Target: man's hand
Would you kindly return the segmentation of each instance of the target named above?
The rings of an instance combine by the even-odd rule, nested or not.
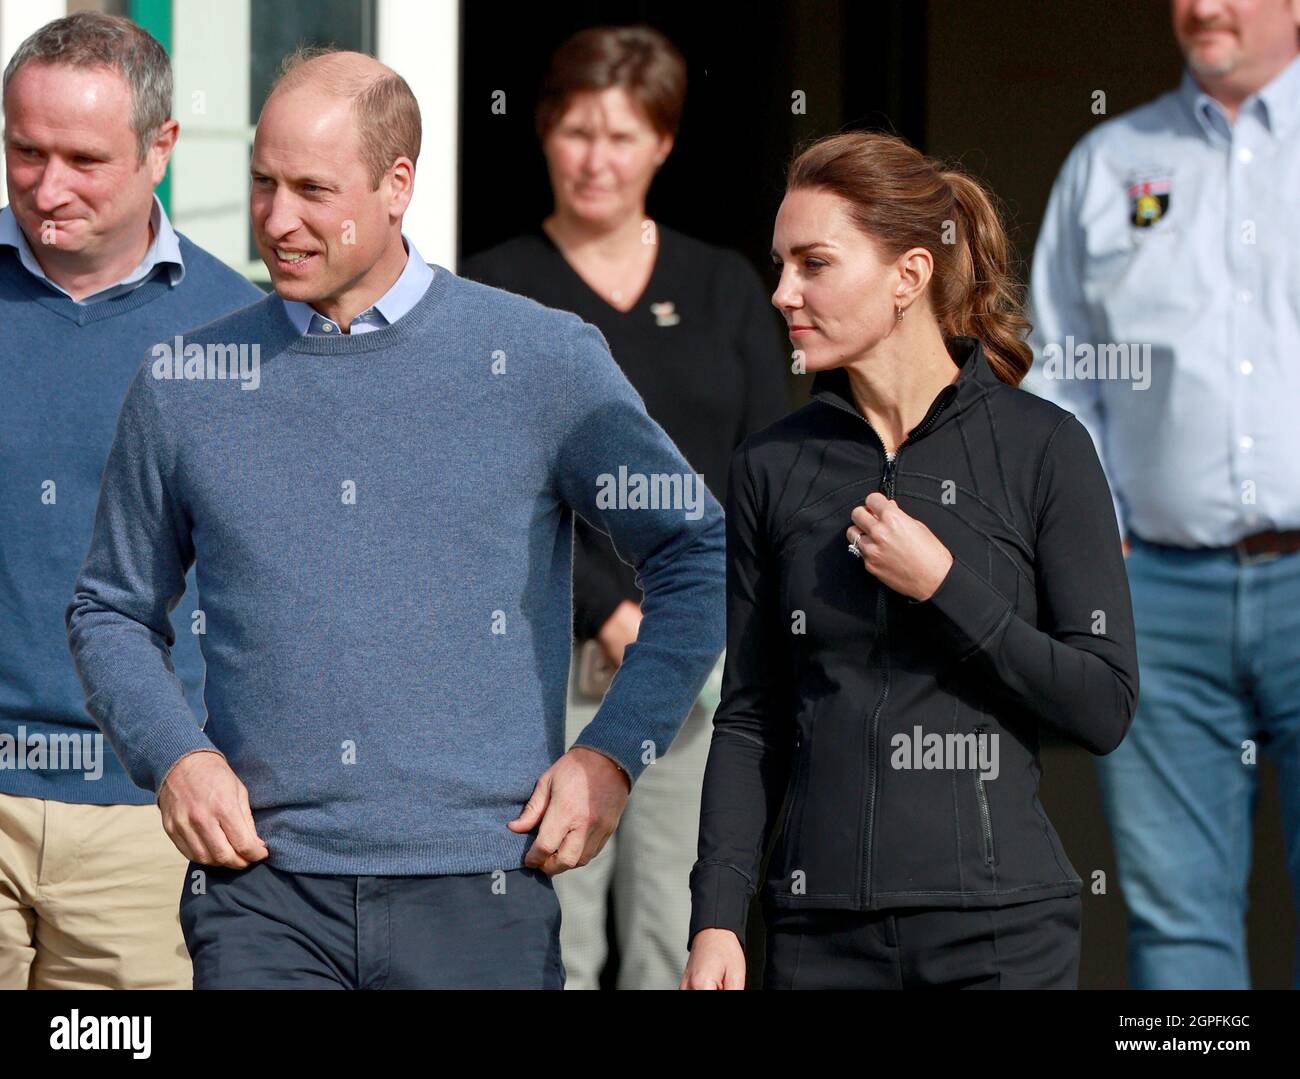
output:
[[[628,600],[623,600],[607,619],[598,632],[597,639],[610,665],[616,669],[621,665],[626,647],[636,641],[642,616],[640,605]]]
[[[198,750],[183,757],[171,768],[158,792],[158,803],[165,831],[182,855],[195,862],[241,869],[270,856],[266,846],[257,834],[246,788],[219,753]]]
[[[729,929],[705,928],[697,932],[693,940],[688,963],[679,986],[680,990],[744,989],[746,982],[746,961],[744,951],[736,934]]]
[[[1123,557],[1128,558],[1131,548],[1131,544],[1128,538],[1123,538],[1122,545]]]
[[[507,824],[515,832],[528,832],[537,827],[538,833],[525,858],[525,865],[553,875],[586,864],[597,855],[616,828],[630,793],[631,785],[627,774],[607,756],[586,747],[574,746],[541,775],[520,816]]]
[[[849,543],[861,534],[857,546],[866,569],[888,587],[901,594],[919,601],[928,600],[944,581],[953,563],[953,557],[946,547],[924,523],[910,516],[893,501],[876,491],[866,498],[863,506],[855,507],[851,514],[852,523],[845,532]]]

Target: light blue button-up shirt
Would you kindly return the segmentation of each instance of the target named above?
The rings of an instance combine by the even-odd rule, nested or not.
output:
[[[76,301],[83,305],[96,303],[131,291],[149,279],[160,265],[166,265],[172,287],[180,284],[185,271],[178,238],[159,200],[155,194],[150,217],[153,238],[141,262],[121,281]],[[16,248],[21,264],[26,270],[50,288],[67,297],[72,298],[68,292],[48,277],[35,257],[28,241],[10,207],[0,208],[0,245]]]
[[[408,255],[405,267],[392,287],[370,307],[356,316],[350,323],[349,332],[355,334],[370,332],[394,323],[414,307],[423,296],[433,278],[434,270],[422,258],[411,240],[403,236]],[[322,315],[305,302],[282,300],[286,313],[300,334],[336,335],[341,331],[338,323]]]
[[[1030,293],[1035,365],[1024,386],[1074,412],[1091,432],[1112,487],[1122,528],[1150,541],[1185,546],[1224,546],[1258,530],[1300,528],[1300,57],[1242,105],[1234,123],[1186,71],[1179,89],[1098,126],[1072,149],[1053,188],[1034,256]]]

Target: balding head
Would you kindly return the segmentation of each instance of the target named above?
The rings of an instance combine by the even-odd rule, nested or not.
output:
[[[420,151],[422,130],[418,104],[407,82],[392,69],[365,53],[314,47],[301,47],[285,59],[263,107],[264,113],[280,95],[312,94],[350,101],[358,132],[360,151],[373,187],[377,189],[383,176],[398,158],[406,157],[415,165]]]
[[[400,225],[413,193],[415,160],[420,142],[419,112],[408,85],[387,67],[362,54],[320,50],[295,52],[287,61],[262,110],[253,143],[250,211],[254,235],[278,293],[284,298],[308,303],[346,329],[352,317],[378,299],[396,280],[408,260]]]
[[[313,84],[320,90],[341,97],[355,97],[380,78],[401,78],[392,69],[368,54],[320,47],[301,47],[283,60],[270,92],[293,89],[305,84]]]

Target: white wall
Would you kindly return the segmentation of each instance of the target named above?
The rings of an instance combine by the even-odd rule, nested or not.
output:
[[[404,231],[412,238],[425,260],[455,269],[458,237],[459,87],[459,49],[460,27],[458,0],[378,0],[376,57],[395,70],[410,84],[420,106],[423,131],[421,153],[417,166],[415,195],[404,221]]]
[[[249,276],[264,280],[268,277],[262,261],[248,259],[249,150],[253,129],[249,122],[249,66],[250,0],[187,0],[173,5],[172,59],[175,83],[173,109],[180,126],[180,138],[171,162],[171,215],[174,225],[198,245]]]
[[[66,0],[0,0],[0,72],[6,66],[19,45],[29,36],[46,23],[67,14]],[[4,147],[0,144],[0,171],[4,166]],[[6,193],[0,199],[0,204],[8,204],[8,197]]]
[[[248,172],[246,159],[253,131],[248,122],[250,0],[187,0],[174,4],[172,53],[175,78],[174,114],[181,124],[181,137],[172,161],[171,214],[175,226],[204,248],[253,277],[266,279],[265,267],[247,259]],[[422,150],[417,166],[416,192],[403,225],[425,259],[454,269],[458,241],[459,73],[459,0],[377,0],[376,56],[407,79],[420,105],[423,129]],[[5,62],[19,43],[39,26],[66,13],[68,0],[0,0],[0,54]]]

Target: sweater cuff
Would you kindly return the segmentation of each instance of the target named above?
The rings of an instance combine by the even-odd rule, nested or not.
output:
[[[198,726],[179,724],[176,728],[157,732],[147,743],[143,753],[149,781],[155,794],[159,791],[173,767],[184,757],[196,751],[205,750],[224,756]]]
[[[585,743],[577,740],[571,748],[581,747],[600,754],[616,766],[627,781],[629,789],[629,793],[634,784],[633,778],[626,767],[613,755],[597,746]]]
[[[941,616],[936,620],[938,634],[961,661],[979,650],[1013,613],[1011,602],[962,561],[954,557],[953,564],[940,586],[928,600],[920,602],[929,606]]]
[[[600,753],[608,758],[627,774],[632,786],[647,766],[642,760],[645,732],[638,722],[639,717],[629,717],[629,722],[623,723],[611,716],[606,706],[603,702],[597,715],[579,734],[570,748],[581,746]]]
[[[746,930],[750,904],[753,894],[750,882],[740,871],[726,863],[696,863],[690,875],[691,909],[687,948],[690,949],[697,933],[705,928],[723,928],[735,932],[743,949],[746,942]]]

